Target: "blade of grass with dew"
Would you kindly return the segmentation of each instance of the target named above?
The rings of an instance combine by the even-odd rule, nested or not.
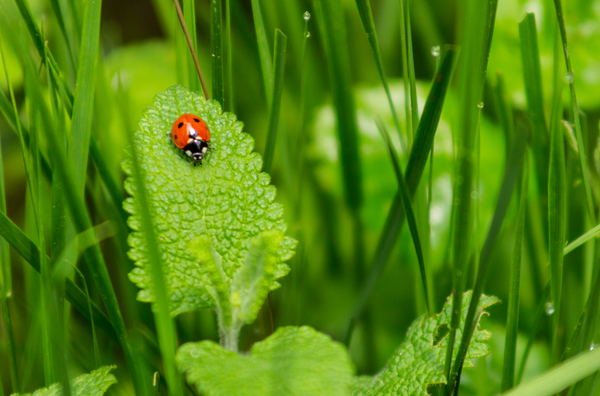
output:
[[[182,0],[183,6],[183,13],[188,32],[192,47],[196,53],[198,48],[197,41],[197,35],[195,11],[195,0]],[[188,85],[191,90],[195,91],[199,91],[200,87],[198,76],[195,71],[195,61],[190,50],[187,54]]]
[[[397,132],[404,152],[407,152],[404,136],[402,134],[399,121],[391,95],[389,87],[383,66],[383,62],[381,57],[377,35],[374,23],[373,16],[369,0],[356,0],[356,2],[361,20],[366,33],[367,38],[373,54],[375,61],[387,98]]]
[[[13,248],[27,262],[38,272],[40,271],[39,254],[39,248],[5,215],[0,212],[0,234]],[[90,319],[88,308],[88,302],[84,293],[69,279],[65,279],[65,292],[67,299],[85,318]],[[98,307],[92,302],[94,318],[98,325],[115,343],[119,343],[119,340],[110,321]]]
[[[279,125],[279,120],[283,87],[285,64],[287,41],[286,35],[278,29],[275,30],[274,59],[273,72],[274,74],[272,79],[273,83],[271,98],[272,98],[267,135],[267,139],[264,153],[263,166],[263,172],[270,173],[275,152],[275,148],[277,139],[277,132]]]
[[[556,366],[521,385],[503,394],[506,396],[548,396],[559,393],[563,390],[600,369],[600,349],[594,349],[596,350],[583,352],[572,358]]]
[[[93,113],[97,58],[99,50],[100,17],[102,0],[90,0],[87,4],[84,16],[79,63],[76,82],[72,120],[72,132],[70,136],[68,155],[74,172],[76,191],[83,196],[89,152],[92,119]]]
[[[580,116],[580,112],[577,100],[574,82],[574,73],[571,64],[570,56],[567,41],[566,31],[563,16],[561,0],[554,0],[555,9],[559,27],[562,46],[566,64],[567,72],[565,80],[569,85],[571,100],[571,107],[572,113],[575,123],[577,142],[581,170],[585,191],[588,209],[588,213],[593,224],[597,223],[596,218],[594,201],[591,189],[589,171],[587,163],[587,155],[582,132],[582,128]]]
[[[256,37],[259,53],[259,57],[261,66],[266,98],[267,98],[267,108],[271,109],[272,97],[273,76],[272,67],[272,63],[264,24],[261,10],[259,0],[251,0],[252,11],[256,33]]]
[[[107,269],[106,265],[98,244],[83,252],[85,260],[93,276],[118,338],[134,383],[137,394],[146,395],[146,384],[140,376],[138,370],[137,359],[133,352],[117,300]],[[48,144],[56,151],[56,171],[60,172],[65,185],[65,197],[75,228],[79,232],[83,232],[92,226],[91,220],[81,193],[72,171],[71,164],[62,146],[58,143],[60,138],[54,129],[44,102],[41,87],[35,86],[33,94],[39,105],[39,112],[41,116],[41,120],[47,127],[45,135],[49,140]],[[24,65],[26,76],[33,79],[37,74],[31,60]],[[84,67],[83,62],[80,62],[80,72]]]
[[[519,204],[514,233],[514,240],[509,279],[510,279],[507,315],[507,327],[504,350],[504,360],[501,387],[502,392],[506,391],[514,386],[517,341],[519,316],[522,251],[524,228],[528,181],[528,169],[525,165],[523,169],[521,184],[517,194]]]
[[[222,33],[222,0],[213,0],[210,2],[211,28],[210,36],[211,44],[212,66],[212,95],[213,99],[220,103],[222,108],[224,108],[224,96],[223,73],[223,63],[222,48],[223,44]]]
[[[427,285],[427,279],[425,263],[415,216],[412,206],[409,189],[400,167],[398,156],[381,121],[378,121],[377,125],[381,134],[385,141],[392,161],[398,184],[398,188],[404,211],[409,228],[418,261],[422,281],[427,318],[430,314],[429,309],[430,305],[429,300],[429,293]]]
[[[533,154],[536,171],[538,189],[541,195],[542,209],[546,212],[547,206],[547,197],[546,197],[548,181],[549,148],[548,129],[544,113],[544,104],[540,58],[538,47],[536,24],[535,15],[529,12],[519,24],[519,31],[521,55],[521,59],[523,67],[523,74],[527,105],[528,115],[533,127]]]
[[[495,15],[495,1],[483,3],[473,0],[458,3],[463,6],[459,8],[458,35],[463,53],[462,62],[459,66],[458,77],[458,98],[459,108],[457,112],[456,129],[457,133],[454,138],[456,148],[455,177],[453,196],[451,247],[453,307],[462,307],[462,298],[466,283],[472,243],[473,227],[473,215],[471,194],[475,175],[479,173],[476,158],[476,145],[480,105],[488,59],[493,25],[493,19],[490,24],[491,13]],[[448,380],[445,393],[449,395],[458,372],[450,373],[456,332],[460,324],[460,309],[453,310],[447,347],[444,373]],[[479,297],[478,293],[473,293],[475,307]],[[469,328],[471,324],[467,323],[464,328]]]
[[[155,307],[153,311],[158,335],[159,345],[169,391],[173,395],[183,394],[182,377],[177,371],[175,363],[175,353],[178,344],[174,327],[174,321],[170,314],[168,286],[163,271],[164,266],[159,249],[151,212],[146,194],[146,184],[145,174],[140,165],[135,145],[131,145],[131,160],[136,190],[136,198],[140,203],[141,230],[147,242],[147,251],[152,273],[153,292],[155,293]],[[127,129],[129,141],[134,141],[130,128]]]
[[[402,66],[403,83],[405,104],[405,117],[407,129],[406,133],[408,141],[408,146],[411,147],[414,133],[412,104],[411,89],[410,85],[415,83],[410,80],[409,73],[409,56],[408,31],[410,22],[409,17],[406,13],[406,8],[404,4],[407,0],[399,0],[400,37]]]
[[[445,46],[445,51],[442,57],[441,64],[431,87],[419,125],[417,133],[405,171],[405,177],[410,192],[413,196],[417,188],[429,155],[440,118],[448,86],[453,76],[460,49],[452,46]],[[405,219],[401,199],[398,192],[395,197],[388,212],[384,228],[380,236],[371,266],[358,299],[348,320],[344,339],[348,340],[348,334],[352,326],[352,322],[361,316],[378,278],[382,271],[392,249],[397,241],[402,226]]]
[[[463,332],[457,355],[450,373],[446,390],[446,395],[450,394],[452,386],[459,376],[473,333],[475,320],[477,313],[477,303],[481,296],[490,271],[491,256],[496,246],[499,235],[510,204],[514,188],[522,174],[529,135],[529,131],[521,124],[517,129],[513,142],[507,164],[491,224],[481,251],[478,271],[468,312],[464,325],[465,331]]]
[[[564,139],[560,118],[562,114],[561,88],[554,96],[550,130],[551,134],[550,157],[548,183],[548,217],[551,295],[551,299],[554,310],[552,328],[552,348],[551,361],[557,364],[560,356],[558,349],[558,329],[560,317],[563,276],[563,252],[565,240],[566,226],[566,181]]]

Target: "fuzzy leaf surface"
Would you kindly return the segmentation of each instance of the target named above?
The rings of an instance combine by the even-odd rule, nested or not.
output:
[[[353,387],[353,396],[369,395],[376,396],[428,396],[427,387],[433,384],[445,384],[446,380],[443,374],[447,341],[447,335],[451,319],[452,309],[452,302],[450,298],[445,303],[441,313],[429,318],[423,316],[413,322],[408,331],[405,340],[395,352],[382,371],[372,378],[366,377],[358,377]],[[486,356],[490,353],[490,347],[484,342],[492,337],[488,330],[476,330],[471,341],[463,367],[473,367],[473,359]],[[481,311],[499,301],[498,297],[482,295],[477,309]],[[463,300],[461,326],[463,326],[467,314],[472,292],[468,291],[464,293]],[[464,328],[460,327],[457,331],[453,358],[456,356]]]
[[[103,366],[96,370],[95,370],[88,374],[84,374],[79,376],[74,379],[71,385],[71,391],[73,396],[102,396],[112,384],[116,383],[117,381],[113,374],[109,373],[117,366]],[[62,385],[58,383],[51,385],[50,387],[40,389],[32,393],[22,394],[13,394],[12,396],[63,396]]]
[[[289,395],[318,396],[335,396],[350,395],[350,387],[353,379],[354,369],[344,345],[332,341],[330,337],[306,326],[302,327],[283,327],[263,341],[255,343],[248,355],[241,355],[226,349],[211,341],[184,344],[179,350],[176,357],[179,370],[186,373],[188,382],[196,387],[200,393],[208,396],[235,395],[240,396]]]
[[[214,249],[222,259],[222,266],[228,288],[235,273],[245,261],[251,241],[261,233],[268,230],[286,231],[282,205],[274,202],[276,190],[270,183],[270,176],[261,172],[262,162],[260,155],[253,151],[254,142],[251,136],[242,132],[243,124],[237,120],[234,114],[224,112],[216,101],[207,101],[198,94],[180,86],[174,86],[156,95],[153,103],[142,116],[134,139],[141,167],[144,171],[148,200],[170,294],[171,315],[215,306],[215,301],[207,289],[210,284],[207,273],[187,249],[189,242],[200,236],[208,236]],[[145,238],[141,230],[140,212],[130,159],[126,159],[122,165],[128,177],[124,186],[131,197],[125,201],[124,207],[130,213],[129,224],[133,231],[129,236],[130,256],[137,266],[128,276],[140,289],[138,300],[153,303],[154,296]],[[210,130],[210,149],[201,165],[193,166],[190,159],[172,143],[169,133],[175,120],[184,113],[196,114],[205,121]],[[282,277],[290,270],[284,262],[292,256],[296,241],[285,236],[278,257],[277,274]],[[274,279],[269,286],[270,290],[279,286]]]

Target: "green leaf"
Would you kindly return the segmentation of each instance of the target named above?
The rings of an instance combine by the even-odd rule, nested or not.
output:
[[[83,395],[88,396],[102,396],[112,384],[116,383],[117,381],[113,374],[109,373],[117,366],[104,366],[96,370],[95,370],[88,374],[84,374],[77,377],[72,383],[71,391],[73,396]],[[13,396],[61,396],[63,393],[61,384],[55,384],[47,388],[40,389],[32,393],[22,394],[13,394]]]
[[[177,358],[179,369],[187,374],[188,382],[196,386],[199,392],[207,396],[230,395],[246,396],[279,395],[329,396],[349,395],[354,369],[346,349],[340,344],[331,340],[329,336],[322,334],[307,326],[301,327],[282,327],[264,341],[255,344],[248,355],[240,355],[225,349],[211,341],[184,344],[178,351]]]
[[[414,321],[409,329],[405,340],[396,351],[383,370],[369,381],[364,377],[359,378],[352,388],[354,396],[365,395],[382,395],[424,396],[429,395],[427,389],[429,385],[447,383],[443,372],[445,360],[446,346],[448,339],[448,332],[452,315],[452,298],[448,297],[441,313],[431,318],[424,316]],[[491,334],[488,330],[475,331],[463,367],[472,367],[474,358],[487,356],[490,352],[490,347],[483,341],[490,340]],[[472,292],[468,291],[463,294],[463,303],[461,311],[461,326],[457,331],[457,339],[461,338]],[[486,308],[499,302],[498,297],[482,295],[477,310],[482,312]],[[458,348],[453,348],[455,357]]]
[[[209,236],[212,247],[221,258],[225,284],[229,287],[234,275],[244,262],[254,238],[268,230],[286,231],[282,205],[274,202],[276,190],[267,174],[260,172],[262,162],[259,154],[252,152],[254,144],[252,137],[242,131],[242,125],[233,114],[223,112],[216,101],[207,101],[198,94],[174,85],[156,96],[153,105],[149,107],[140,120],[139,129],[133,139],[147,183],[148,202],[159,242],[158,249],[166,266],[165,273],[170,292],[171,315],[176,315],[183,312],[215,306],[215,301],[207,289],[210,284],[207,272],[187,249],[190,242],[199,236]],[[142,289],[138,295],[139,301],[154,302],[154,296],[146,242],[140,230],[141,221],[130,157],[122,164],[129,177],[125,183],[126,190],[133,196],[125,201],[125,209],[132,215],[128,222],[133,231],[129,236],[130,256],[137,266],[130,274],[130,279]],[[194,166],[186,155],[174,146],[169,135],[173,122],[183,113],[198,114],[207,124],[211,133],[210,144],[211,148],[202,165]],[[278,254],[277,273],[279,278],[288,271],[284,262],[292,256],[296,241],[285,236]],[[273,282],[270,289],[278,286]]]

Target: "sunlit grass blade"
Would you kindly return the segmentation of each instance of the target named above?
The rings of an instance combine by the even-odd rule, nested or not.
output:
[[[496,113],[505,136],[505,158],[508,158],[508,154],[510,146],[510,143],[514,135],[514,126],[511,108],[506,98],[505,92],[503,75],[497,71],[495,84],[493,84],[493,93],[495,109]]]
[[[439,69],[434,79],[419,125],[417,133],[405,171],[405,177],[411,196],[415,193],[429,156],[445,99],[448,86],[453,76],[459,52],[457,47],[447,46],[443,55]],[[353,321],[361,316],[378,278],[382,271],[392,249],[397,242],[400,231],[405,219],[405,215],[399,194],[397,194],[387,215],[385,226],[380,236],[370,268],[362,287],[359,297],[347,322],[346,334],[343,339],[347,340]]]
[[[278,29],[275,30],[274,59],[274,70],[273,83],[272,101],[269,119],[269,124],[267,134],[267,140],[264,154],[263,167],[263,172],[270,173],[274,156],[277,137],[277,132],[279,125],[279,120],[281,104],[281,98],[283,90],[284,73],[287,42],[287,37]]]
[[[401,169],[399,162],[398,155],[392,145],[382,123],[378,121],[378,127],[380,132],[386,143],[391,158],[398,183],[398,188],[403,207],[413,242],[420,270],[424,294],[425,306],[427,310],[427,317],[430,313],[429,310],[430,306],[425,263],[415,216],[412,206],[411,199],[411,195]]]
[[[462,335],[459,349],[451,371],[448,384],[454,383],[462,367],[474,329],[473,325],[477,314],[477,304],[481,296],[490,271],[490,265],[492,253],[497,245],[497,240],[499,235],[510,204],[513,191],[518,181],[522,174],[529,135],[529,131],[522,126],[517,128],[516,133],[508,160],[506,170],[503,179],[490,227],[480,254],[479,266],[468,313],[465,322],[465,330]]]
[[[383,66],[377,36],[370,4],[370,0],[356,0],[357,5],[360,17],[362,21],[375,61],[387,98],[397,132],[404,152],[406,152],[407,149],[404,136],[402,134],[399,120],[394,106],[389,87]]]
[[[273,80],[272,63],[266,33],[261,10],[259,0],[251,0],[252,10],[256,35],[256,41],[258,46],[260,63],[261,65],[265,93],[267,100],[267,108],[271,109]]]
[[[576,356],[543,373],[523,384],[518,386],[512,390],[502,394],[508,396],[546,396],[560,393],[563,390],[600,369],[600,349],[583,352]]]
[[[136,191],[136,198],[139,202],[141,225],[140,230],[147,242],[148,256],[152,273],[153,291],[156,297],[154,311],[155,324],[157,329],[160,350],[170,394],[175,395],[183,394],[182,376],[177,373],[175,362],[175,353],[178,346],[173,319],[170,314],[168,286],[166,282],[161,255],[159,251],[155,229],[149,205],[151,204],[147,197],[146,188],[147,184],[145,174],[140,165],[135,145],[131,145],[131,160]],[[130,141],[134,141],[131,129],[126,129]]]
[[[600,233],[600,225],[598,225],[593,228],[572,242],[567,245],[564,249],[563,254],[565,255],[582,245],[588,241],[597,237]]]
[[[32,39],[40,57],[44,58],[44,45],[39,27],[38,27],[36,22],[35,22],[28,4],[26,0],[14,0],[18,8],[20,13],[23,18],[32,38]]]
[[[210,2],[211,24],[211,45],[212,67],[212,97],[221,104],[222,108],[224,108],[224,94],[223,75],[222,26],[222,0],[214,0]]]
[[[514,239],[509,280],[510,278],[507,317],[507,329],[504,348],[504,359],[501,390],[506,391],[514,386],[517,341],[519,317],[520,294],[521,274],[521,262],[524,228],[528,181],[528,169],[525,165],[520,186],[517,196],[519,204],[518,211],[514,233]]]
[[[547,200],[546,196],[548,181],[549,147],[549,137],[547,124],[544,112],[544,104],[540,58],[538,47],[536,24],[535,15],[529,12],[519,24],[519,31],[524,83],[527,102],[528,117],[531,122],[533,127],[532,146],[533,157],[536,171],[536,178],[539,192],[542,196],[541,201],[543,210],[547,210]]]
[[[458,366],[450,373],[456,332],[460,325],[462,298],[466,285],[468,271],[474,244],[473,240],[473,200],[471,196],[479,169],[477,146],[480,110],[494,21],[496,1],[482,3],[475,0],[459,2],[458,40],[462,49],[462,60],[458,68],[458,107],[455,124],[455,133],[453,137],[455,144],[455,168],[451,232],[451,255],[453,308],[452,316],[448,338],[444,374],[448,380],[444,394],[449,395],[454,386],[454,382],[458,375]],[[470,312],[469,322],[464,325],[469,330],[475,314]],[[477,304],[481,291],[473,294],[473,301]]]

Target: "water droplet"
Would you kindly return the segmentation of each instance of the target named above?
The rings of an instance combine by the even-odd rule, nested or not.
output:
[[[190,351],[190,355],[194,358],[198,358],[200,355],[197,349],[193,349]]]
[[[471,198],[473,199],[477,199],[479,198],[479,194],[478,191],[475,190],[471,192]]]
[[[307,38],[311,37],[310,36],[310,32],[307,32],[306,37]]]
[[[304,20],[307,21],[311,18],[311,15],[307,10],[303,15]]]
[[[478,102],[477,106],[480,110],[481,109],[484,107],[484,102],[480,101],[481,102]]]
[[[212,54],[212,57],[215,57],[215,54]]]
[[[590,352],[591,351],[595,349],[595,344],[593,343],[592,342],[589,348]]]
[[[431,47],[431,55],[434,57],[439,57],[440,55],[440,45]]]
[[[555,309],[552,302],[547,302],[545,305],[545,311],[547,315],[552,315],[555,311]]]
[[[564,79],[567,84],[572,84],[574,81],[574,73],[572,71],[565,73]]]

